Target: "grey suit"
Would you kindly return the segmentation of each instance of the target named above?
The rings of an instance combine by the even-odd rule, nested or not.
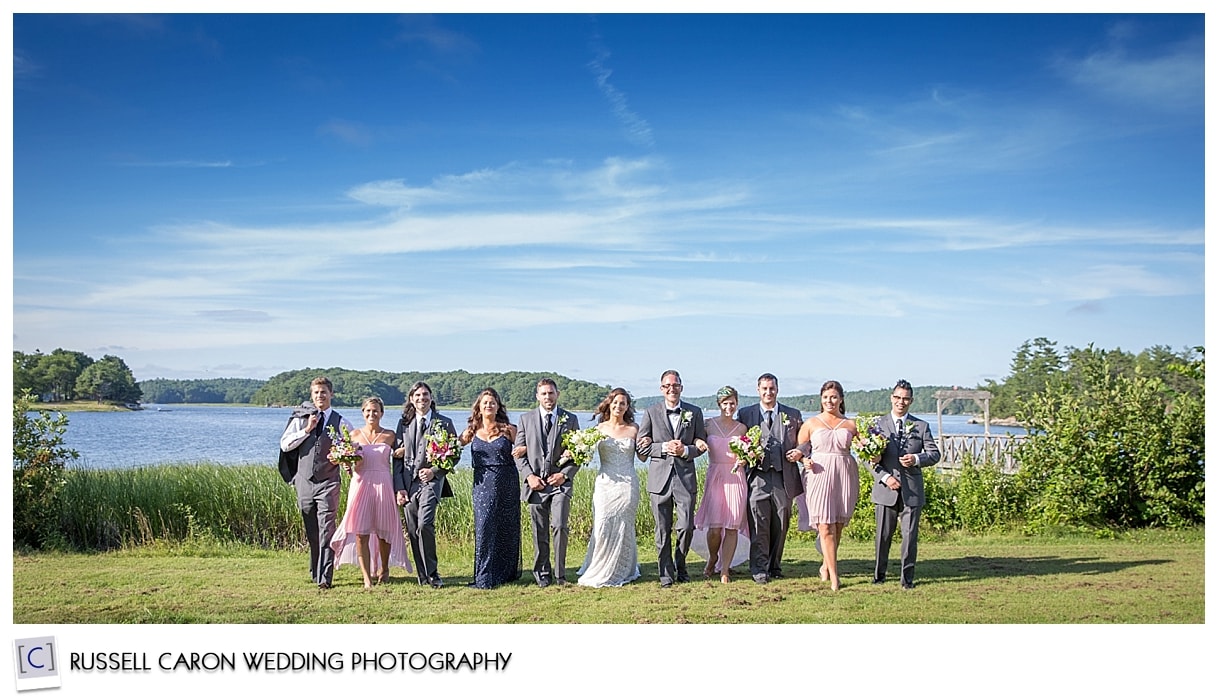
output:
[[[763,582],[782,575],[781,564],[794,499],[804,491],[797,466],[786,459],[786,453],[796,447],[802,416],[798,410],[778,403],[772,426],[767,426],[760,403],[740,408],[737,419],[747,427],[760,426],[765,442],[765,456],[761,468],[750,468],[748,474],[749,492],[750,556],[750,574],[755,581]]]
[[[552,414],[553,422],[547,440],[540,410],[536,409],[521,415],[515,446],[526,446],[526,454],[514,459],[521,478],[521,500],[528,505],[532,530],[534,553],[533,575],[539,584],[548,584],[556,579],[565,580],[567,546],[569,533],[568,524],[573,483],[578,467],[573,460],[562,460],[562,435],[579,429],[578,417],[557,406]],[[547,484],[541,491],[535,491],[527,484],[527,475],[535,475],[543,480],[560,471],[565,477],[564,483],[557,487]],[[551,538],[553,542],[554,563],[550,562]]]
[[[682,401],[677,408],[681,413],[678,430],[674,432],[663,402],[648,407],[642,415],[637,439],[651,438],[653,442],[648,449],[638,449],[639,456],[648,462],[647,486],[654,518],[660,582],[664,585],[688,579],[686,560],[692,539],[694,527],[693,523],[698,485],[694,460],[701,452],[693,445],[696,439],[706,440],[707,436],[702,410],[695,405]],[[687,447],[685,458],[667,455],[663,451],[664,443],[677,438]],[[673,521],[674,509],[676,517],[675,526]]]
[[[928,423],[908,414],[903,418],[913,427],[899,433],[891,413],[880,418],[877,425],[888,437],[888,442],[879,464],[869,464],[873,471],[874,481],[871,500],[876,504],[876,561],[873,580],[883,581],[886,577],[891,542],[899,520],[901,532],[901,586],[912,586],[917,553],[918,532],[921,509],[925,503],[924,483],[921,468],[936,464],[940,459],[940,453]],[[903,467],[898,460],[904,454],[917,454],[917,464],[911,467]],[[890,474],[901,484],[898,490],[891,490],[884,481]]]
[[[328,456],[332,444],[327,427],[339,428],[343,417],[332,408],[328,419],[287,454],[282,460],[295,460],[296,464],[291,483],[296,492],[298,507],[301,513],[310,555],[310,574],[314,583],[327,586],[332,585],[334,565],[334,553],[329,544],[335,532],[341,483],[339,467],[330,462]],[[299,420],[298,430],[307,425],[308,415],[318,411],[310,405],[290,420],[284,434]]]
[[[442,497],[452,497],[452,491],[443,469],[433,468],[434,477],[428,484],[419,480],[419,471],[430,466],[426,461],[425,433],[443,430],[454,436],[456,432],[452,420],[433,410],[422,418],[417,416],[408,423],[400,421],[396,431],[395,451],[398,446],[404,447],[403,459],[394,459],[393,472],[395,492],[407,492],[408,500],[403,509],[412,556],[420,584],[440,585],[441,580],[438,573],[434,523],[437,509]],[[420,428],[425,417],[427,424],[426,430]]]

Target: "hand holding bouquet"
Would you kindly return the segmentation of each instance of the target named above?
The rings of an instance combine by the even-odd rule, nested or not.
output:
[[[748,429],[745,434],[732,437],[729,441],[729,450],[736,458],[736,464],[732,467],[731,472],[736,473],[742,463],[746,468],[754,468],[760,466],[764,458],[764,447],[762,434],[760,426],[753,426]]]
[[[344,423],[338,431],[332,426],[328,426],[327,431],[331,440],[331,448],[329,454],[329,460],[333,463],[340,465],[349,472],[355,466],[362,461],[362,450],[361,445],[355,442],[348,427]]]
[[[591,461],[594,450],[598,442],[605,438],[604,434],[594,427],[564,432],[562,440],[564,448],[569,451],[573,460],[578,467],[586,466]]]

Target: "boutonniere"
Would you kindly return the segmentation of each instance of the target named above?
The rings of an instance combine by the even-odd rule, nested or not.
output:
[[[905,436],[909,436],[913,434],[915,430],[915,421],[912,419],[905,419]]]
[[[564,413],[560,422],[560,426],[567,428],[572,428],[572,415],[569,413]]]
[[[781,417],[781,422],[784,428],[790,428],[790,421],[789,416],[785,413],[780,413]]]
[[[680,427],[683,428],[690,425],[692,418],[692,412],[687,410],[682,412],[681,416]]]

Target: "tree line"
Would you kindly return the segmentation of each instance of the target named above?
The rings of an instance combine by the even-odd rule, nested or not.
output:
[[[13,374],[14,398],[27,394],[45,402],[58,402],[82,399],[128,403],[140,402],[142,393],[130,369],[120,357],[109,355],[97,360],[81,352],[58,348],[46,355],[39,350],[29,354],[13,351]]]
[[[989,380],[979,388],[993,392],[991,415],[995,417],[1015,417],[1036,396],[1044,395],[1051,386],[1063,383],[1078,391],[1089,381],[1088,374],[1098,363],[1103,365],[1110,376],[1138,376],[1159,381],[1166,397],[1201,394],[1204,380],[1177,367],[1191,365],[1203,358],[1203,347],[1192,347],[1174,351],[1170,346],[1156,345],[1135,354],[1118,348],[1107,351],[1090,345],[1082,348],[1068,347],[1058,350],[1057,343],[1044,337],[1038,337],[1024,342],[1015,352],[1010,367],[1010,374],[1000,382]]]
[[[363,399],[370,396],[380,397],[388,407],[403,404],[411,386],[418,381],[426,382],[431,388],[435,402],[441,406],[471,405],[481,390],[491,386],[499,393],[506,406],[515,409],[529,408],[536,404],[536,384],[543,376],[554,379],[567,409],[592,410],[612,387],[607,385],[600,385],[555,374],[534,372],[472,373],[462,370],[443,372],[410,372],[358,371],[339,368],[316,369],[306,368],[282,373],[271,378],[252,395],[251,403],[271,405],[296,405],[309,398],[309,384],[316,376],[325,375],[334,385],[334,404],[341,406],[358,406]]]

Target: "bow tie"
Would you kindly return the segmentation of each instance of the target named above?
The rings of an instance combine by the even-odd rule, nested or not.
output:
[[[679,415],[681,412],[680,408],[676,408],[674,409],[667,409],[666,411],[668,415]]]

